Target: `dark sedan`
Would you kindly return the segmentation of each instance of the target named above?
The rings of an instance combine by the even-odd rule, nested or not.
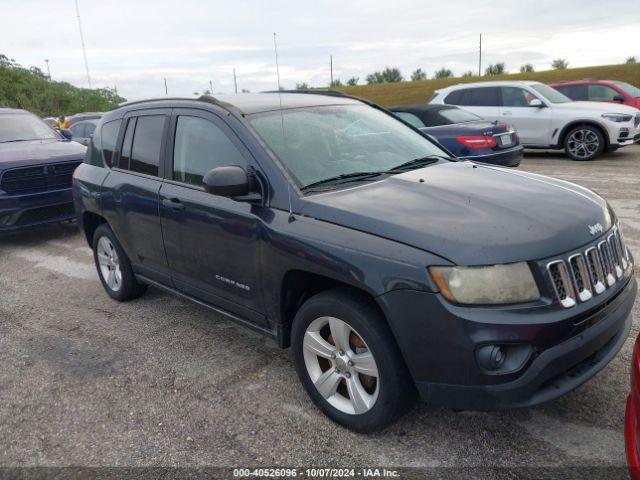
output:
[[[70,141],[61,134],[55,131],[35,115],[23,110],[0,108],[0,233],[47,223],[73,219],[74,213],[71,192],[72,175],[75,169],[82,161],[87,147]]]
[[[523,149],[516,133],[512,127],[504,124],[491,123],[472,113],[456,107],[447,105],[416,104],[390,108],[398,117],[433,137],[443,146],[459,158],[504,166],[514,167],[520,165]]]

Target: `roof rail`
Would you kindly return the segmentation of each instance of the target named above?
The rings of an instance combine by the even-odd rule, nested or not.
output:
[[[112,111],[122,107],[153,102],[174,101],[197,101],[209,103],[217,106],[239,117],[243,117],[244,116],[238,108],[229,103],[221,101],[210,95],[202,95],[196,98],[178,97],[167,97],[144,99],[121,103],[111,109]]]

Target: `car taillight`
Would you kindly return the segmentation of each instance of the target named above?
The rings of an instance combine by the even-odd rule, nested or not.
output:
[[[473,149],[479,149],[495,147],[496,146],[496,142],[494,138],[490,136],[459,136],[455,139],[467,147]]]

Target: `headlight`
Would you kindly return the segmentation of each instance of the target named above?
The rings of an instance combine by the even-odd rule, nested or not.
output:
[[[629,114],[604,113],[606,114],[602,114],[602,117],[614,122],[619,123],[628,122],[632,120],[633,116]]]
[[[443,296],[452,302],[463,304],[499,304],[518,303],[536,300],[540,298],[540,293],[527,262],[510,264],[474,267],[457,266],[453,267],[429,267],[430,273],[438,286]]]

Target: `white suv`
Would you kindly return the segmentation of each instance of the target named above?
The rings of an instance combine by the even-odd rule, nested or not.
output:
[[[490,121],[504,122],[512,125],[516,128],[522,144],[528,148],[563,149],[572,160],[592,160],[605,151],[612,151],[640,140],[640,111],[632,107],[617,104],[579,101],[574,102],[556,90],[542,83],[529,81],[497,81],[459,84],[436,91],[429,103],[456,105],[468,110]]]

